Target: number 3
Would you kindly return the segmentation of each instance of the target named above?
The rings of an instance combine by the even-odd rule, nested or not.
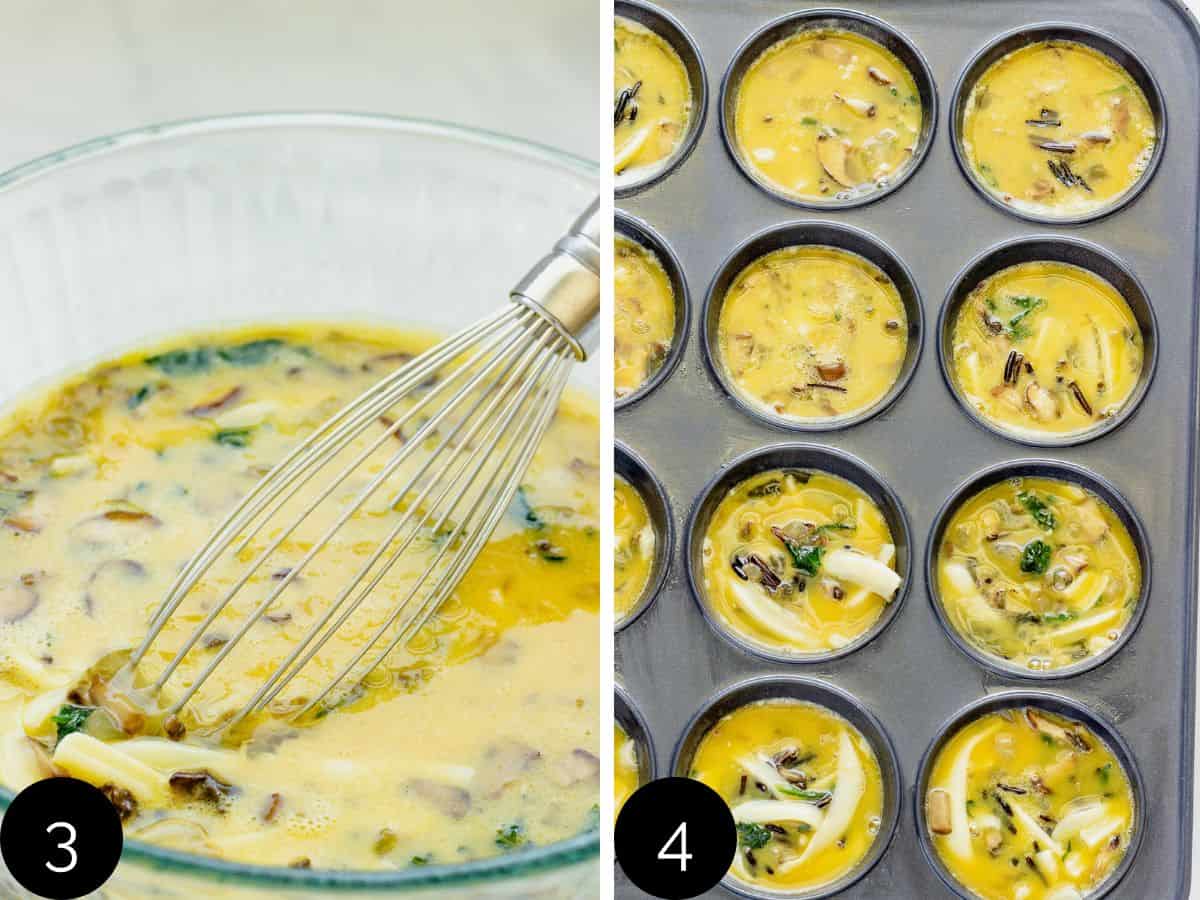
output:
[[[685,820],[678,827],[656,855],[659,860],[678,860],[681,872],[687,872],[687,862],[694,857],[687,849],[687,824]],[[679,848],[678,853],[668,852],[671,846],[678,838]]]
[[[65,829],[69,835],[66,841],[57,845],[57,849],[65,850],[69,854],[70,862],[65,866],[57,866],[49,862],[45,863],[47,869],[56,874],[63,874],[71,871],[76,867],[78,860],[77,854],[73,846],[77,836],[75,827],[68,822],[60,821],[48,826],[45,833],[49,834],[58,829]]]

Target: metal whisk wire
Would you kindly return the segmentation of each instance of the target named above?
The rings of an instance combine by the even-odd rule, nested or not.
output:
[[[242,707],[218,726],[227,729],[266,707],[313,661],[421,535],[434,535],[436,552],[367,640],[315,695],[298,701],[300,717],[316,708],[353,674],[359,684],[404,641],[414,636],[452,593],[507,509],[553,415],[575,359],[584,359],[598,309],[598,202],[594,202],[558,243],[513,290],[512,304],[420,355],[366,391],[315,430],[249,492],[182,569],[152,619],[146,636],[130,658],[136,668],[189,594],[222,556],[240,557],[269,526],[284,521],[183,642],[151,685],[160,691],[211,626],[260,569],[311,516],[387,442],[400,438],[401,446],[340,511],[298,561],[272,578],[276,582],[207,664],[173,701],[166,715],[178,713],[304,569],[420,447],[437,442],[386,505],[402,514],[326,609]],[[317,489],[316,497],[287,517],[281,516],[306,485],[325,472],[347,450],[353,458]],[[383,431],[359,450],[350,446],[382,421]],[[385,647],[363,667],[362,662],[381,641]],[[403,432],[408,423],[417,423],[411,436]]]

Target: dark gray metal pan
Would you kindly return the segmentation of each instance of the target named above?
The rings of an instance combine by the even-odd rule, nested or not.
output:
[[[752,236],[787,223],[830,222],[867,232],[912,273],[928,345],[906,386],[884,410],[850,427],[805,433],[804,439],[859,458],[897,495],[910,525],[909,597],[875,638],[842,657],[802,664],[762,658],[719,637],[706,622],[688,586],[685,540],[655,603],[615,639],[620,679],[645,716],[664,773],[692,715],[734,684],[757,675],[801,675],[823,680],[847,692],[876,715],[896,750],[905,797],[895,838],[876,866],[839,896],[862,898],[952,898],[954,894],[922,854],[912,799],[920,760],[947,720],[998,691],[1030,687],[1030,681],[983,664],[960,650],[941,628],[929,597],[923,559],[939,511],[957,487],[998,465],[1035,458],[1080,466],[1127,501],[1129,513],[1141,523],[1150,588],[1140,622],[1111,657],[1086,671],[1036,682],[1039,688],[1079,705],[1116,729],[1140,772],[1145,815],[1141,844],[1111,896],[1162,899],[1187,896],[1191,875],[1197,540],[1198,326],[1200,322],[1197,233],[1200,217],[1200,29],[1177,0],[1090,0],[980,0],[868,0],[852,6],[904,35],[925,59],[944,108],[925,159],[902,184],[867,205],[811,210],[783,201],[747,178],[729,155],[716,115],[707,119],[686,164],[616,205],[654,228],[673,249],[693,290],[710,285],[734,250]],[[940,370],[938,316],[964,268],[997,247],[1033,239],[1091,248],[1125,272],[1108,276],[1121,290],[1134,286],[1143,296],[1131,304],[1153,341],[1154,375],[1123,421],[1083,442],[1031,448],[981,426],[962,408]],[[958,108],[956,86],[978,54],[1022,29],[1049,22],[1074,24],[1110,37],[1119,47],[1170,131],[1140,187],[1119,208],[1085,222],[1032,222],[985,198],[957,165],[949,128]],[[664,484],[678,533],[707,486],[735,459],[781,440],[781,429],[748,414],[712,376],[705,359],[703,310],[697,301],[681,361],[654,391],[616,414],[616,433]],[[776,0],[734,4],[718,0],[661,0],[699,51],[714,102],[740,47],[760,29],[785,15],[824,4]],[[643,896],[621,878],[618,897]],[[719,886],[709,896],[731,896]]]

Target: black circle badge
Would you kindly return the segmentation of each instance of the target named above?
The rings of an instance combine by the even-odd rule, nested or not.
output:
[[[59,777],[36,782],[16,795],[0,822],[0,852],[9,871],[21,886],[33,893],[51,900],[73,900],[95,891],[109,879],[117,865],[123,847],[123,832],[118,811],[102,791],[85,782],[72,778]]]
[[[625,802],[616,821],[614,839],[615,855],[627,877],[646,893],[669,900],[681,900],[698,896],[718,884],[728,871],[737,848],[737,834],[733,817],[725,801],[707,785],[689,778],[670,777],[652,781],[641,787]]]

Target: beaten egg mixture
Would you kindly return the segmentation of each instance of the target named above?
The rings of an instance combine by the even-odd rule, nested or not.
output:
[[[104,363],[20,405],[0,425],[0,775],[11,790],[56,773],[75,776],[103,788],[123,816],[127,837],[226,859],[295,867],[377,869],[458,862],[558,841],[595,826],[599,785],[598,686],[598,446],[595,413],[577,398],[564,399],[509,511],[448,603],[412,641],[401,645],[365,680],[301,724],[289,718],[375,630],[443,536],[421,534],[414,561],[403,561],[241,740],[218,731],[309,628],[381,539],[406,502],[368,504],[285,590],[171,725],[122,686],[121,669],[181,566],[226,513],[291,446],[355,396],[433,342],[428,337],[378,328],[305,325],[195,335]],[[217,596],[275,532],[268,528],[230,568],[214,568],[188,598],[132,676],[142,686],[162,670]],[[162,693],[165,703],[186,687],[288,567],[261,569],[197,644]],[[285,560],[299,559],[312,538],[299,530],[280,549]],[[419,418],[387,439],[386,455],[414,437]],[[374,456],[345,489],[356,490],[382,463]]]

